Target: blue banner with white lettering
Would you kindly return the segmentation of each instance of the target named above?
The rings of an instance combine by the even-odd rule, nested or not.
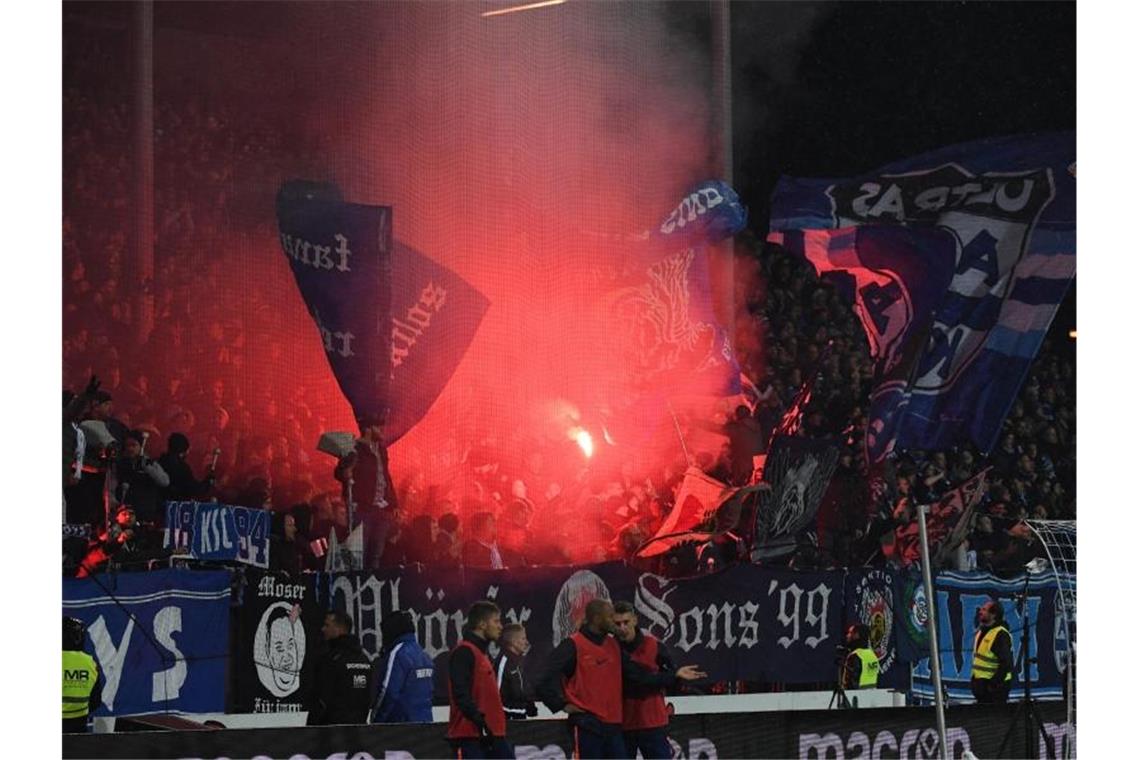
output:
[[[844,179],[781,179],[773,195],[770,226],[776,243],[789,231],[887,225],[935,228],[950,236],[955,256],[953,276],[933,312],[930,327],[912,365],[907,384],[881,401],[876,424],[893,433],[896,448],[945,449],[968,437],[985,452],[993,447],[1003,421],[1075,273],[1075,135],[1069,133],[991,139],[953,146],[884,166],[865,175]],[[914,253],[939,268],[946,237],[937,235],[938,245],[920,248]],[[882,453],[889,449],[890,440],[878,440],[875,447]]]
[[[1023,577],[1006,581],[986,573],[944,572],[935,578],[935,604],[942,678],[951,701],[973,702],[970,681],[977,612],[985,602],[995,598],[1001,604],[1005,615],[1005,624],[1011,635],[1014,672],[1011,694],[1020,694],[1022,690],[1022,636],[1028,625],[1029,676],[1031,693],[1035,698],[1061,698],[1068,652],[1068,629],[1063,608],[1063,596],[1057,593],[1057,580],[1050,574],[1030,576],[1023,612],[1020,601],[1025,586]],[[914,663],[912,693],[918,699],[933,700],[930,660],[928,656]]]
[[[345,203],[337,197],[316,197],[292,190],[296,183],[283,186],[276,202],[281,245],[301,295],[316,326],[334,376],[358,419],[363,416],[384,418],[389,403],[392,339],[389,323],[392,293],[392,208]]]
[[[452,270],[436,262],[417,250],[397,240],[394,244],[392,268],[392,360],[390,398],[390,416],[384,429],[387,442],[393,442],[410,430],[428,411],[452,377],[477,332],[490,303],[486,296]]]
[[[656,231],[656,236],[664,240],[685,242],[691,245],[701,245],[715,243],[739,233],[747,224],[748,214],[732,187],[722,180],[706,180],[693,187],[661,223]]]
[[[173,501],[166,504],[166,528],[164,532],[164,549],[185,549],[189,556],[199,559],[237,562],[267,568],[269,561],[271,512],[208,502]]]
[[[64,579],[63,584],[63,613],[87,623],[88,637],[87,650],[96,660],[103,683],[102,702],[94,715],[124,715],[174,711],[191,712],[224,712],[229,651],[230,572],[169,569],[160,571],[98,575],[87,579]]]
[[[277,212],[282,246],[303,299],[318,328],[330,366],[356,417],[385,418],[384,434],[387,444],[397,441],[426,414],[456,370],[479,327],[490,301],[460,275],[401,242],[392,242],[392,208],[346,203],[331,191],[328,198],[312,198],[286,185],[279,194]]]

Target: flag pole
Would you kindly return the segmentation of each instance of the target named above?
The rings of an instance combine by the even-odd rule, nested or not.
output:
[[[683,451],[688,466],[693,466],[693,461],[685,442],[671,401],[670,399],[667,403],[669,411]]]
[[[937,634],[936,602],[933,589],[926,521],[926,515],[930,505],[918,505],[918,522],[924,587],[927,599],[929,644],[938,732],[939,732],[940,755],[943,760],[949,760],[942,686],[942,682]]]

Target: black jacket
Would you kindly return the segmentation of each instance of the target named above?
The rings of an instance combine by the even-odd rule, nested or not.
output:
[[[396,495],[389,470],[388,454],[385,446],[377,444],[375,450],[365,441],[357,440],[354,450],[355,455],[341,459],[334,471],[335,478],[342,483],[344,496],[346,501],[351,497],[356,515],[361,516],[374,511],[377,498],[381,496],[387,504],[387,509],[397,509]],[[350,495],[349,484],[350,478],[352,482]],[[384,492],[378,493],[382,487]]]
[[[312,707],[309,712],[308,725],[365,724],[371,704],[373,673],[373,666],[354,635],[345,635],[327,642],[327,649],[316,662]]]
[[[158,463],[169,477],[170,481],[164,495],[165,500],[183,501],[188,500],[200,500],[208,494],[213,484],[213,479],[208,477],[200,481],[196,480],[189,465],[182,456],[167,452],[158,459]]]
[[[623,696],[631,698],[643,698],[660,691],[661,687],[649,687],[632,682],[627,679],[623,683]],[[656,663],[661,673],[674,674],[676,669],[663,642],[658,640],[658,645]],[[624,653],[630,654],[638,648],[644,639],[644,633],[638,628],[634,639],[628,643],[618,641]]]
[[[568,638],[560,643],[551,654],[545,671],[539,681],[536,688],[537,695],[553,713],[563,709],[567,702],[562,681],[563,677],[568,679],[572,677],[577,667],[576,648],[572,640]],[[677,679],[673,670],[652,673],[629,658],[629,653],[620,646],[623,694],[627,693],[631,689],[654,689],[667,688],[675,684]],[[584,625],[579,631],[595,644],[600,644],[608,634],[593,634]]]
[[[504,652],[494,661],[494,670],[499,688],[505,714],[509,720],[520,720],[537,715],[537,708],[534,701],[533,695],[525,683],[521,659],[513,660]]]

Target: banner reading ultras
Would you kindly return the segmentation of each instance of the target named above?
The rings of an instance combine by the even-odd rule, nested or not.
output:
[[[859,285],[873,290],[859,294],[855,307],[870,312],[863,321],[871,345],[905,334],[906,322],[890,312],[904,313],[918,282],[910,272],[932,279],[902,259],[917,256],[937,264],[945,241],[954,252],[952,276],[930,313],[931,324],[925,342],[913,347],[906,388],[892,388],[889,403],[879,403],[884,415],[890,416],[896,447],[945,448],[967,437],[988,452],[1075,273],[1076,221],[1075,134],[1059,133],[998,138],[954,146],[896,162],[857,177],[841,179],[781,178],[772,199],[771,240],[781,243],[791,231],[893,226],[926,227],[937,235],[885,250],[897,263],[881,260],[872,276],[856,279]],[[842,266],[856,276],[867,267],[861,247],[840,247],[853,252]],[[875,447],[886,453],[890,442],[878,441]]]

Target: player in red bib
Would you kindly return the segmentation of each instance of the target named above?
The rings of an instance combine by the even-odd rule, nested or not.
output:
[[[506,740],[506,719],[493,666],[487,654],[488,644],[499,639],[503,628],[498,606],[488,601],[480,601],[472,605],[468,612],[462,642],[451,652],[448,665],[450,714],[447,736],[455,751],[457,758],[515,758],[514,749]]]
[[[665,690],[661,688],[648,688],[625,684],[623,690],[623,716],[622,727],[627,757],[636,757],[639,750],[644,760],[670,760],[672,753],[667,736],[669,714],[665,700]],[[633,604],[620,600],[614,606],[615,637],[632,661],[655,673],[670,673],[675,669],[663,645],[654,637],[641,631],[638,626],[638,616]]]
[[[644,688],[659,689],[673,685],[679,680],[695,680],[706,676],[693,666],[684,666],[673,672],[654,672],[634,662],[611,634],[614,630],[614,608],[607,600],[595,599],[586,604],[585,621],[580,630],[559,644],[552,653],[545,672],[537,685],[538,695],[552,712],[566,710],[576,758],[623,758],[627,756],[622,730],[623,712],[623,684]]]

